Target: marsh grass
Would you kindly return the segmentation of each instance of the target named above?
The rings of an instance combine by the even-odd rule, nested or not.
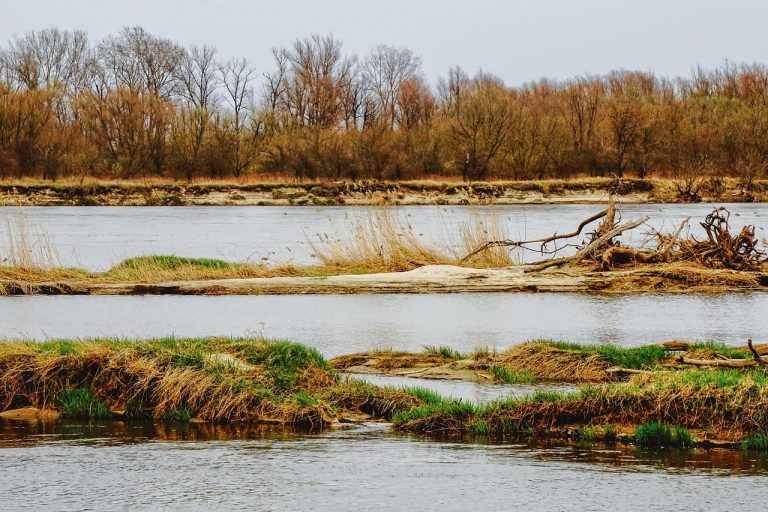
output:
[[[285,342],[263,340],[222,338],[196,339],[163,338],[137,341],[114,339],[77,341],[65,340],[40,343],[0,342],[0,403],[6,407],[60,407],[65,414],[94,417],[108,410],[123,410],[132,415],[181,420],[194,416],[206,421],[253,420],[272,419],[315,427],[328,425],[332,415],[329,404],[305,398],[337,384],[336,373],[315,350]]]
[[[538,392],[526,398],[512,398],[473,408],[459,410],[443,407],[424,407],[396,417],[395,424],[398,429],[422,432],[470,432],[480,420],[494,434],[525,431],[544,432],[571,427],[582,427],[599,423],[607,424],[638,425],[638,443],[687,447],[696,444],[688,429],[701,429],[721,439],[742,439],[748,434],[762,431],[768,418],[768,376],[758,371],[743,372],[736,370],[687,369],[638,375],[624,383],[607,383],[588,386],[574,393]]]
[[[104,418],[110,416],[110,412],[106,405],[95,395],[92,389],[88,388],[68,388],[60,391],[57,397],[61,409],[61,413],[64,417],[93,419]]]

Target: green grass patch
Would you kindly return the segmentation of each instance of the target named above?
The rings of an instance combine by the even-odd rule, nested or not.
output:
[[[402,387],[402,391],[415,397],[427,405],[438,404],[446,401],[445,398],[435,391],[419,387]]]
[[[187,407],[179,407],[166,412],[161,417],[162,421],[179,422],[189,422],[194,416],[194,415],[191,409]]]
[[[88,388],[72,388],[62,390],[57,396],[62,416],[73,418],[102,418],[110,416],[110,412],[106,405],[100,400],[96,396],[92,390]]]
[[[688,430],[681,426],[675,426],[674,429],[662,423],[653,421],[641,424],[636,427],[635,432],[635,442],[638,446],[647,447],[670,447],[689,448],[695,446],[696,442]]]
[[[243,264],[228,262],[220,259],[198,258],[193,258],[170,255],[150,255],[126,259],[113,267],[106,273],[112,273],[127,270],[137,270],[147,268],[171,270],[175,270],[182,267],[194,267],[210,269],[228,269],[241,267]]]
[[[518,372],[511,370],[499,365],[494,365],[489,369],[495,381],[510,384],[527,384],[535,382],[537,379],[531,372]]]
[[[740,445],[743,450],[763,451],[768,451],[768,431],[759,431],[761,432],[756,432],[744,438],[740,443]]]
[[[437,346],[427,345],[423,347],[425,352],[429,354],[442,356],[443,357],[456,360],[464,359],[466,356],[460,352],[449,347],[445,346]]]
[[[574,434],[574,438],[579,441],[590,442],[594,441],[597,437],[597,428],[593,425],[585,425],[576,427]]]
[[[432,416],[437,416],[460,421],[464,421],[477,415],[478,408],[470,402],[448,401],[442,401],[438,403],[428,404],[422,407],[417,407],[410,410],[397,412],[393,417],[393,423],[406,423],[410,421],[419,420]]]
[[[247,362],[251,364],[260,364],[264,365],[277,388],[283,390],[289,390],[294,387],[301,371],[310,367],[314,366],[335,374],[335,370],[331,367],[317,349],[294,343],[281,341],[269,341],[262,346],[244,347],[243,351]]]

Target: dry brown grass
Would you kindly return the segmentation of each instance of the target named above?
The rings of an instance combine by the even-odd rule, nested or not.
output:
[[[426,368],[444,365],[455,361],[456,359],[429,352],[418,353],[391,351],[383,350],[385,351],[377,351],[345,355],[339,356],[330,360],[329,364],[340,370],[345,370],[357,366],[365,366],[368,368],[380,370],[387,370],[409,368]]]
[[[334,417],[327,403],[297,399],[299,392],[308,396],[337,383],[335,378],[320,357],[296,348],[296,361],[284,363],[296,365],[288,370],[270,363],[271,342],[221,339],[201,340],[168,340],[141,342],[99,340],[80,342],[49,342],[41,344],[10,342],[0,342],[0,410],[29,406],[55,409],[60,392],[71,389],[90,389],[111,411],[125,411],[125,415],[164,418],[186,409],[189,414],[206,421],[246,421],[291,423],[320,428],[329,425]],[[276,373],[284,370],[293,372],[285,375]],[[290,386],[282,379],[290,378]]]
[[[404,271],[411,270],[421,266],[437,264],[470,266],[476,268],[495,268],[513,265],[515,261],[508,249],[500,247],[485,252],[466,264],[461,263],[462,257],[489,239],[506,238],[506,229],[498,215],[483,216],[476,212],[472,212],[469,219],[461,224],[455,231],[442,228],[445,232],[443,240],[429,244],[422,241],[406,217],[389,209],[368,211],[366,215],[353,218],[343,230],[344,236],[321,235],[318,240],[308,240],[313,253],[326,268],[354,268],[367,272]],[[444,219],[441,223],[446,226]]]
[[[24,214],[20,212],[6,212],[3,216],[3,220],[0,226],[0,265],[4,266],[28,269],[50,269],[60,265],[60,258],[47,232],[39,225],[30,224],[30,219]]]
[[[613,365],[599,354],[594,353],[562,349],[543,342],[533,342],[519,345],[499,354],[494,363],[502,366],[508,370],[519,373],[528,373],[540,380],[567,382],[602,382],[615,380],[615,377],[605,371]]]

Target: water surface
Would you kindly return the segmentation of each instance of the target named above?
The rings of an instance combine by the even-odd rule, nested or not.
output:
[[[445,345],[466,353],[482,345],[501,350],[530,339],[543,338],[585,343],[602,343],[631,346],[673,339],[697,341],[714,340],[734,345],[744,344],[746,339],[764,340],[768,327],[768,294],[762,292],[721,294],[601,295],[577,294],[434,294],[227,296],[46,296],[0,297],[0,337],[30,339],[108,337],[144,338],[174,335],[180,337],[219,336],[262,336],[300,342],[317,348],[328,357],[355,352],[391,348],[419,352],[424,345]]]
[[[319,235],[329,235],[333,238],[348,238],[354,233],[348,228],[355,219],[365,219],[372,208],[336,207],[85,207],[66,206],[62,207],[0,207],[0,217],[21,213],[28,218],[34,234],[41,228],[47,232],[64,266],[83,266],[90,269],[104,269],[128,257],[149,254],[172,254],[191,257],[212,257],[235,261],[268,261],[278,263],[291,262],[299,265],[315,263],[306,240],[318,240]],[[571,231],[583,220],[604,207],[600,205],[511,205],[488,207],[444,207],[422,206],[389,208],[405,221],[429,244],[454,239],[449,235],[474,213],[497,215],[506,228],[506,237],[517,240],[535,238]],[[652,228],[673,231],[686,216],[693,217],[693,233],[701,236],[701,229],[696,222],[712,211],[713,205],[648,204],[644,205],[621,205],[621,211],[626,219],[650,215]],[[758,227],[757,237],[765,238],[768,218],[763,204],[728,204],[735,228],[750,223]],[[632,234],[628,233],[625,243],[633,243]],[[634,242],[643,237],[637,232]]]
[[[530,511],[661,510],[764,510],[768,494],[765,484],[768,465],[765,457],[726,450],[650,452],[627,447],[534,445],[511,441],[496,444],[430,439],[391,433],[387,426],[372,424],[316,435],[257,427],[230,427],[201,425],[96,423],[92,424],[65,423],[47,424],[0,421],[0,484],[3,510],[329,510],[504,510],[518,506]]]

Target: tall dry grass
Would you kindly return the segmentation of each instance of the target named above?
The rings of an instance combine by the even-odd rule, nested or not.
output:
[[[361,272],[400,271],[411,270],[420,266],[437,264],[458,265],[479,268],[491,268],[509,266],[516,263],[513,253],[503,247],[496,247],[481,253],[471,260],[462,264],[461,259],[486,241],[504,239],[507,229],[498,214],[484,215],[472,211],[469,218],[454,228],[449,228],[445,218],[439,219],[443,227],[443,238],[429,243],[424,242],[405,216],[390,209],[376,209],[348,220],[345,228],[335,235],[320,234],[317,240],[307,239],[315,257],[325,266],[331,268],[356,269]]]
[[[26,269],[50,269],[60,266],[60,259],[50,236],[40,224],[31,225],[29,217],[21,212],[12,212],[6,211],[3,215],[3,221],[0,227],[0,265]]]

